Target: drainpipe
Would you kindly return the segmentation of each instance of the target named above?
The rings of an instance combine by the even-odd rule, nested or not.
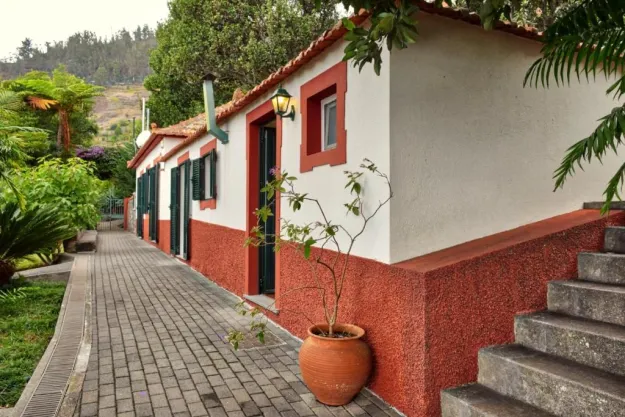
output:
[[[145,131],[145,118],[146,102],[145,98],[142,98],[142,132]]]
[[[216,121],[215,103],[214,96],[214,87],[213,85],[215,78],[212,74],[207,74],[203,80],[203,86],[205,110],[207,119],[207,133],[211,134],[217,138],[222,144],[227,144],[229,140],[228,133],[219,128]]]

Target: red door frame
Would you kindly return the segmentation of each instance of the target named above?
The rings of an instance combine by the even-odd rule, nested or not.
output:
[[[276,123],[276,166],[281,167],[282,125],[282,119],[275,115],[271,101],[268,100],[246,114],[246,136],[247,140],[246,147],[246,214],[246,233],[249,237],[251,230],[258,223],[253,211],[259,206],[259,143],[260,127],[274,119]],[[259,294],[258,269],[258,248],[248,246],[245,253],[246,271],[246,277],[244,293],[248,295],[254,295]],[[279,305],[278,296],[280,292],[280,256],[276,253],[275,268],[275,285],[276,309]],[[279,193],[275,195],[276,201],[275,211],[276,223],[276,234],[280,233],[280,212],[281,202]]]

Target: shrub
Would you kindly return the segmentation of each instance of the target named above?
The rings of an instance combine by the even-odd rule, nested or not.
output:
[[[28,207],[48,206],[55,207],[57,216],[75,231],[92,228],[96,226],[99,219],[98,203],[104,190],[102,181],[95,175],[93,163],[77,158],[70,158],[65,161],[56,158],[52,159],[41,159],[36,167],[24,169],[17,171],[14,180],[17,187],[25,197]],[[8,191],[7,199],[11,199],[12,192]]]

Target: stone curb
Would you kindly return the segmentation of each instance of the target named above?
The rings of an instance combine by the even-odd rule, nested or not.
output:
[[[92,328],[91,324],[92,310],[92,287],[93,263],[94,259],[90,255],[88,271],[88,275],[86,280],[85,311],[83,336],[72,374],[69,380],[67,389],[59,410],[57,414],[58,417],[71,417],[76,412],[80,402],[83,384],[88,365],[91,349]]]

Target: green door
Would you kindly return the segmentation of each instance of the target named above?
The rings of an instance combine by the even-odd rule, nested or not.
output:
[[[148,176],[146,172],[138,178],[137,189],[137,234],[139,237],[144,238],[143,216],[147,212],[148,204],[148,200],[147,196],[149,184],[148,183]]]
[[[179,167],[175,167],[171,169],[171,184],[170,215],[170,253],[176,256],[179,252],[179,236],[178,238],[179,230],[180,215],[179,202],[180,198],[179,187]]]
[[[270,216],[265,223],[261,225],[266,235],[265,240],[268,244],[259,247],[259,286],[261,294],[271,294],[275,292],[275,254],[274,250],[273,237],[267,235],[274,235],[276,226],[275,220],[275,216]],[[272,181],[275,176],[271,173],[276,164],[276,128],[264,127],[260,129],[259,170],[259,189],[263,188],[267,182]],[[259,196],[259,202],[261,207],[267,205],[268,201],[266,193],[261,192]],[[273,213],[275,213],[275,200],[270,202],[270,207]]]
[[[149,235],[150,239],[156,242],[158,241],[158,172],[159,172],[157,167],[153,167],[148,171],[149,189]]]
[[[183,210],[182,217],[182,250],[181,257],[186,260],[189,258],[189,234],[190,212],[190,208],[191,192],[190,188],[191,182],[191,166],[190,161],[186,161],[180,168],[184,171],[182,179],[182,190],[183,202],[182,206]]]

